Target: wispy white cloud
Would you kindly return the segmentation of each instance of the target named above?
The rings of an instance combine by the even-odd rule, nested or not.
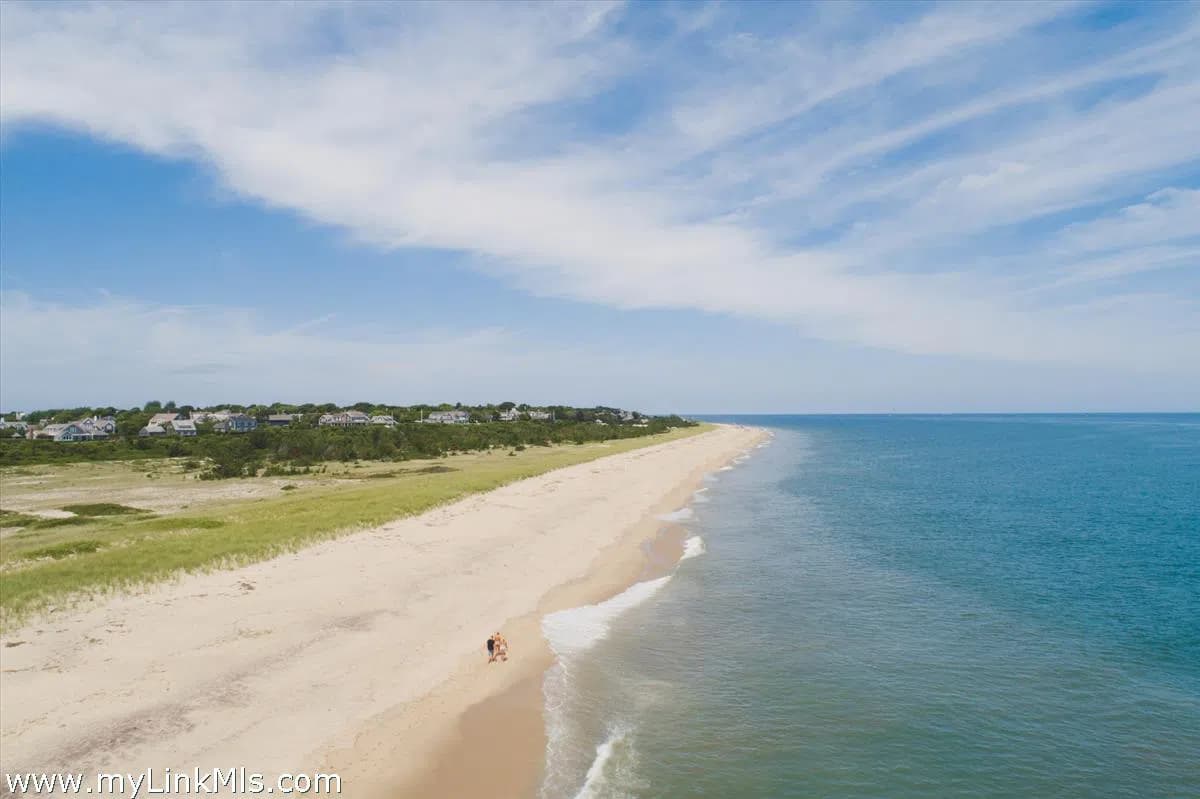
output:
[[[778,321],[818,338],[910,353],[1178,370],[1200,346],[1200,313],[1194,295],[1157,300],[1122,282],[1155,259],[1193,273],[1199,265],[1187,243],[1196,226],[1194,172],[1200,161],[1200,30],[1194,5],[1159,9],[1159,19],[1099,33],[1077,23],[1087,6],[1047,4],[992,6],[954,3],[887,21],[851,7],[795,8],[813,16],[764,31],[727,6],[709,12],[667,42],[638,37],[630,17],[655,10],[607,5],[138,5],[90,6],[4,3],[0,47],[0,118],[7,129],[34,121],[67,126],[167,157],[202,160],[235,194],[342,228],[373,246],[446,248],[474,254],[476,267],[529,291],[631,308],[690,308]],[[593,112],[634,88],[652,101],[632,104],[615,130],[594,120]],[[1118,201],[1141,210],[1097,211]],[[1030,286],[1056,287],[1031,299]]]
[[[1057,238],[1058,247],[1068,252],[1090,252],[1120,250],[1132,247],[1167,243],[1188,239],[1200,239],[1200,190],[1192,189],[1166,188],[1151,194],[1143,201],[1125,207],[1115,214],[1067,226]]]

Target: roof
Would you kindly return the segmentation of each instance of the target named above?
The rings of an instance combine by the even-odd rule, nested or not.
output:
[[[168,422],[173,421],[179,417],[179,414],[175,412],[168,412],[164,413],[155,413],[150,419],[148,424],[158,425]]]
[[[147,424],[142,430],[141,432],[152,433],[166,433],[165,429],[159,424]]]
[[[171,426],[176,430],[195,430],[195,422],[190,419],[176,419],[171,422]]]

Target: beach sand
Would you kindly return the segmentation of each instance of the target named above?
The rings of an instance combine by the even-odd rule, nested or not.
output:
[[[361,797],[531,796],[537,791],[545,744],[541,720],[541,676],[552,660],[539,628],[544,613],[606,599],[636,580],[668,570],[679,554],[680,537],[655,516],[683,505],[702,477],[754,444],[761,431],[723,425],[710,432],[550,472],[413,517],[246,567],[190,577],[45,616],[5,634],[0,649],[0,754],[3,771],[129,772],[243,767],[261,773],[336,771],[342,778],[342,795]],[[512,645],[509,663],[487,664],[483,643],[494,630],[502,630]]]

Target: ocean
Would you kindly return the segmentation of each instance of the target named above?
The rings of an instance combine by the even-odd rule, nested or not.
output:
[[[732,467],[709,475],[702,491],[672,518],[688,530],[687,553],[672,575],[636,586],[605,603],[548,616],[542,626],[559,660],[545,678],[548,747],[543,798],[550,799],[640,797],[1021,797],[1200,797],[1200,415],[734,417],[721,420],[766,426],[774,436]]]

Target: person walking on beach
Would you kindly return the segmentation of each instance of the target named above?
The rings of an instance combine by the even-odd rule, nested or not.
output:
[[[487,638],[486,646],[489,656],[488,663],[493,663],[496,659],[496,636],[494,635]]]
[[[506,662],[508,655],[508,641],[498,632],[496,632],[493,637],[495,642],[495,656],[499,658],[502,662]]]

